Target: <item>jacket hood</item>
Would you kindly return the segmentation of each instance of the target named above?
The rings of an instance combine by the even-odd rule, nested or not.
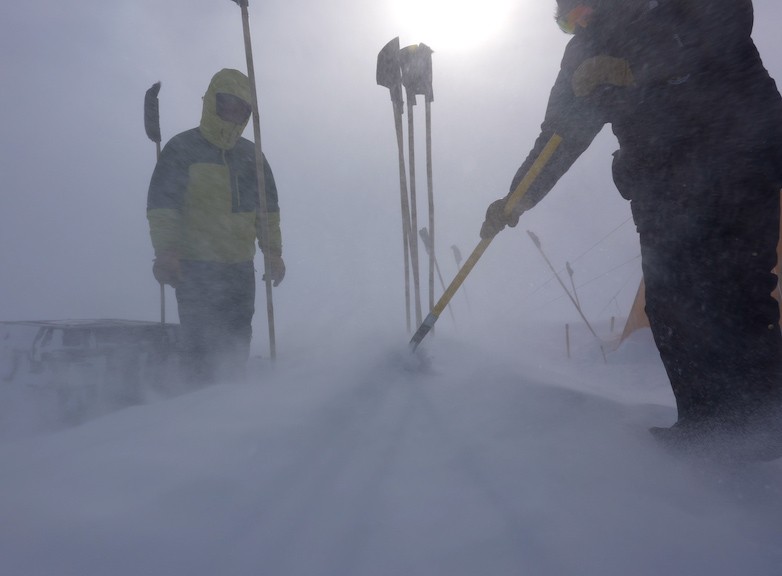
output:
[[[628,19],[635,19],[641,13],[654,9],[660,4],[670,0],[557,0],[556,6],[555,19],[562,30],[569,34],[577,33],[579,29],[599,23],[603,28],[607,27],[624,26]],[[675,0],[683,6],[691,4],[695,0]]]
[[[200,129],[203,136],[212,144],[223,150],[228,150],[233,148],[246,127],[247,121],[239,124],[221,119],[217,114],[216,108],[217,94],[222,93],[233,95],[250,104],[251,100],[251,94],[249,81],[246,75],[236,69],[222,69],[214,75],[203,98],[203,108]]]

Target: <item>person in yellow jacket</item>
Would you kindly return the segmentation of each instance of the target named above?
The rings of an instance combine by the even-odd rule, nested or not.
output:
[[[254,144],[241,137],[251,113],[251,92],[248,78],[238,70],[224,69],[215,74],[203,98],[203,110],[200,125],[175,136],[164,147],[153,172],[148,192],[147,215],[155,257],[153,273],[158,282],[175,287],[180,323],[182,349],[188,377],[205,384],[221,377],[234,378],[242,376],[249,355],[255,299],[255,273],[253,263],[256,241],[269,263],[270,279],[276,287],[285,276],[277,190],[271,169],[264,156],[266,215],[259,204]],[[261,238],[269,239],[264,246]]]

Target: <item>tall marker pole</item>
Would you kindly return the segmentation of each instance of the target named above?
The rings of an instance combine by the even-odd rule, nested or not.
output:
[[[248,0],[232,0],[240,6],[242,18],[245,49],[249,83],[251,88],[253,127],[255,146],[255,158],[258,187],[258,195],[259,217],[263,220],[261,244],[266,247],[269,245],[269,231],[265,184],[265,176],[261,137],[258,102],[249,23]],[[264,254],[264,272],[266,295],[270,356],[273,361],[276,357],[276,346],[271,273],[268,259]]]

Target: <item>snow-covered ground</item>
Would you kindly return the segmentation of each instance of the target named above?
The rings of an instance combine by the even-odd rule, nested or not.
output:
[[[669,424],[675,420],[672,398],[648,330],[639,331],[604,360],[587,333],[576,335],[571,359],[565,357],[563,327],[553,325],[489,340],[478,331],[456,336],[438,333],[424,342],[425,363],[411,357],[398,333],[338,334],[321,346],[281,356],[274,366],[254,358],[249,383],[227,383],[109,413],[72,427],[10,435],[0,443],[0,572],[9,576],[126,575],[356,575],[541,576],[782,575],[782,462],[734,468],[681,461],[658,448],[646,428]]]

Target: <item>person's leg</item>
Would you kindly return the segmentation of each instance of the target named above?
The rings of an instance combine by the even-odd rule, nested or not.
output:
[[[782,338],[780,334],[778,305],[771,295],[776,285],[776,276],[770,272],[776,263],[776,249],[779,236],[779,193],[774,183],[759,171],[748,171],[749,177],[721,170],[693,205],[694,190],[679,190],[690,194],[689,201],[658,202],[655,206],[638,204],[633,207],[641,238],[648,315],[660,354],[670,378],[679,413],[678,428],[695,428],[699,434],[727,434],[731,437],[771,427],[775,417],[779,420],[782,391]]]
[[[220,327],[219,300],[223,290],[219,265],[206,262],[182,261],[182,278],[177,288],[176,293],[180,323],[180,344],[182,352],[183,374],[188,381],[194,384],[205,384],[214,382],[216,374],[216,361],[219,354],[218,348]]]
[[[772,295],[777,287],[777,277],[771,270],[776,266],[780,219],[780,198],[778,185],[764,178],[761,170],[746,175],[725,173],[721,179],[724,199],[715,210],[714,232],[711,237],[714,284],[710,286],[710,305],[715,311],[713,321],[717,337],[710,351],[710,364],[715,375],[714,397],[726,418],[732,418],[740,425],[748,424],[753,417],[767,408],[779,406],[782,399],[782,335],[779,324],[779,305]]]
[[[698,248],[691,226],[697,224],[689,217],[685,220],[674,215],[665,219],[667,223],[666,229],[641,230],[642,265],[646,292],[646,311],[657,347],[668,376],[676,401],[679,420],[698,419],[707,416],[710,408],[705,379],[708,357],[706,350],[709,343],[705,336],[708,312],[703,309],[704,297],[702,282],[697,282],[701,266],[695,253]]]
[[[225,281],[223,296],[220,302],[221,310],[221,374],[228,379],[239,380],[243,379],[245,375],[246,364],[249,357],[252,334],[252,319],[254,314],[255,292],[255,273],[252,262],[228,265],[223,276]]]
[[[779,224],[779,193],[769,189],[769,183],[749,178],[724,177],[703,192],[697,202],[662,197],[652,204],[633,203],[641,240],[648,315],[653,333],[675,394],[681,419],[726,416],[733,412],[751,412],[779,390],[780,341],[778,305],[771,295],[777,280],[770,270],[775,266]],[[680,190],[682,194],[693,194],[693,190]]]

